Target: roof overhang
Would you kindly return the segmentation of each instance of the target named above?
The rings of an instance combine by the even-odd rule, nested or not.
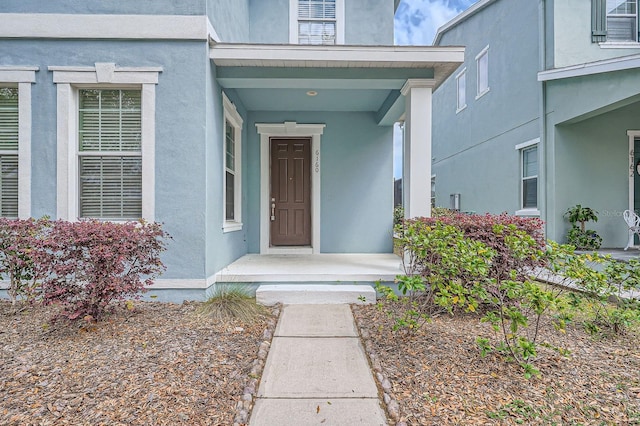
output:
[[[399,90],[410,80],[428,80],[436,89],[464,60],[464,47],[382,46],[325,46],[226,44],[211,44],[210,57],[216,67],[216,79],[224,89],[234,89],[247,108],[254,110],[311,111],[374,111],[378,125],[392,125],[404,112],[404,99]],[[318,94],[312,99],[306,94],[310,91]]]
[[[433,77],[436,81],[436,88],[464,61],[464,47],[400,46],[351,46],[343,45],[335,46],[278,45],[224,44],[211,44],[210,57],[217,66],[226,67],[338,68],[399,68],[434,69]]]
[[[442,35],[454,27],[463,22],[483,9],[496,1],[497,0],[479,0],[474,4],[463,12],[459,14],[449,21],[437,29],[436,35],[435,35],[433,43],[434,46],[438,45],[441,41]]]
[[[548,81],[596,74],[640,68],[640,55],[632,55],[611,59],[597,61],[554,69],[538,72],[538,81]]]

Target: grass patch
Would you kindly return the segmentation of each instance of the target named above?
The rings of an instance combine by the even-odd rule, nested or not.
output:
[[[213,292],[208,296],[207,300],[200,305],[195,312],[199,315],[209,317],[219,321],[223,321],[235,319],[245,322],[251,322],[266,314],[266,309],[261,305],[257,304],[255,298],[250,295],[249,291],[246,287],[230,286],[217,286]]]

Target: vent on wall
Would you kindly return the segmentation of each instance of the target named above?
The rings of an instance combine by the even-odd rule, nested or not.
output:
[[[451,210],[460,211],[460,199],[461,195],[458,193],[454,194],[450,194],[450,208]]]

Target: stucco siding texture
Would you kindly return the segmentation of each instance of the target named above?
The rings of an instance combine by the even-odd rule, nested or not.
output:
[[[345,19],[346,23],[345,34],[345,43],[353,45],[393,45],[394,41],[394,5],[392,0],[379,0],[353,1],[345,0]]]
[[[0,11],[4,13],[47,13],[70,14],[136,14],[159,15],[205,15],[205,0],[133,0],[57,0],[53,1],[33,0],[2,0]]]
[[[547,109],[549,113],[547,120],[549,145],[553,147],[553,151],[548,153],[556,158],[549,165],[551,173],[548,186],[552,186],[549,202],[553,216],[549,219],[556,224],[550,228],[550,237],[564,242],[569,223],[562,216],[566,209],[577,204],[589,206],[599,212],[599,221],[588,225],[603,237],[603,247],[625,247],[627,238],[626,227],[621,215],[628,206],[629,178],[628,171],[629,151],[627,130],[640,130],[640,75],[634,70],[617,72],[559,80],[547,83]]]
[[[553,27],[554,41],[554,67],[558,68],[606,59],[630,55],[639,53],[637,47],[628,49],[622,48],[604,48],[598,43],[591,43],[591,1],[578,0],[553,1],[554,15]]]
[[[538,60],[537,3],[526,0],[496,2],[454,27],[443,35],[440,45],[466,45],[465,63],[434,92],[433,103],[433,172],[436,176],[436,205],[449,207],[449,194],[461,193],[461,209],[465,211],[500,213],[505,211],[512,214],[519,210],[520,173],[519,154],[515,146],[539,137],[538,113],[540,90],[537,80]],[[477,99],[477,71],[476,56],[488,47],[488,71],[489,91]],[[466,108],[456,113],[457,88],[456,77],[466,67]]]

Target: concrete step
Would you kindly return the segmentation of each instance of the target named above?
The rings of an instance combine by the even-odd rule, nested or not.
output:
[[[325,284],[275,284],[271,285],[260,285],[256,291],[256,299],[259,304],[270,306],[278,303],[289,304],[349,304],[353,303],[362,304],[371,304],[376,302],[376,293],[372,286],[366,285],[349,285],[337,284],[333,285]]]

